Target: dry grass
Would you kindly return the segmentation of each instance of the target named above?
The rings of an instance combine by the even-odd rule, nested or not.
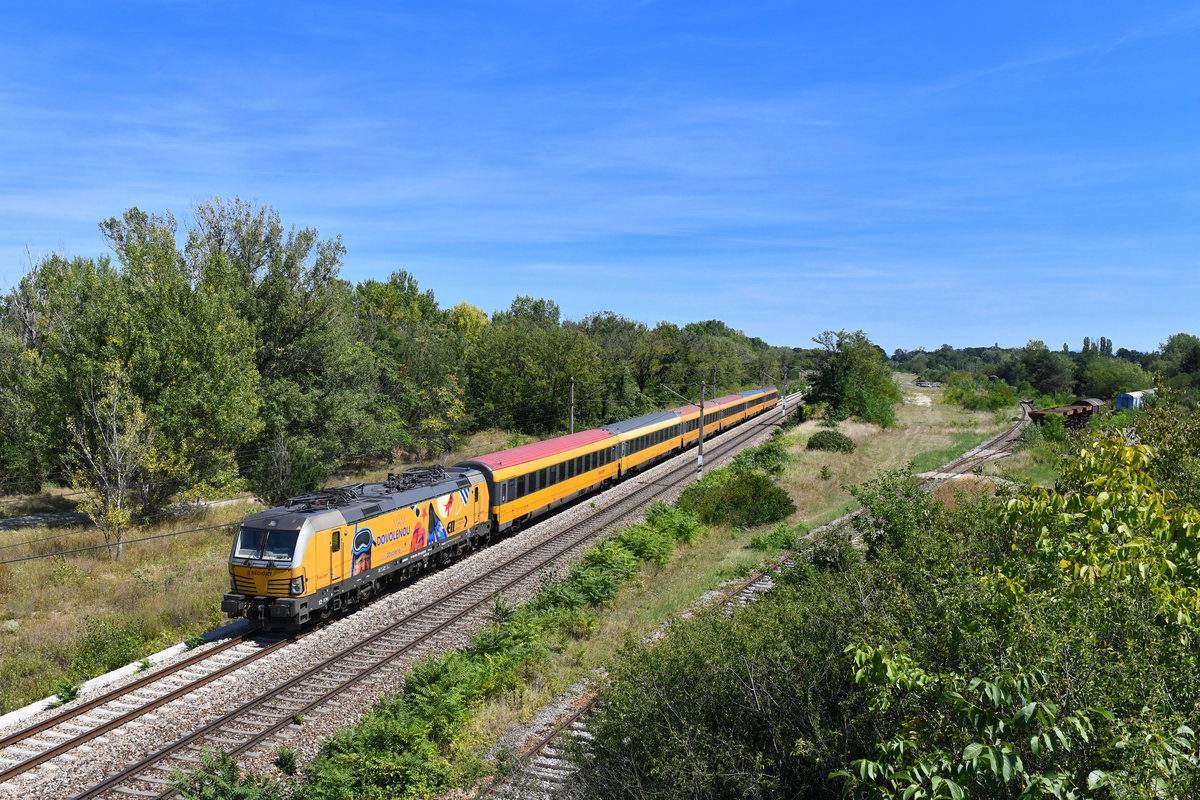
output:
[[[220,624],[219,599],[228,586],[226,560],[232,537],[228,528],[186,534],[126,545],[121,562],[112,562],[105,549],[55,556],[49,554],[103,543],[103,535],[91,528],[68,530],[42,528],[0,532],[0,546],[17,545],[1,550],[5,560],[32,555],[49,556],[0,566],[0,712],[48,695],[60,678],[86,679],[71,647],[85,631],[88,620],[110,618],[143,632],[145,654]],[[257,504],[246,502],[213,507],[128,533],[127,540],[240,520]]]

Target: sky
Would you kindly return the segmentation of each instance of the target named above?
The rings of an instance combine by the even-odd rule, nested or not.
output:
[[[192,206],[215,196],[273,206],[286,224],[341,237],[347,249],[341,276],[355,283],[405,269],[446,308],[464,300],[492,313],[520,295],[552,298],[570,319],[605,310],[653,324],[717,319],[776,345],[807,346],[821,330],[863,330],[886,350],[1045,342],[1054,349],[1107,335],[1119,347],[1152,351],[1172,333],[1200,331],[1200,3],[1056,2],[668,2],[304,3],[187,1],[4,4],[0,53],[0,290],[8,290],[40,255],[101,256],[108,251],[96,225],[132,206],[188,222]]]

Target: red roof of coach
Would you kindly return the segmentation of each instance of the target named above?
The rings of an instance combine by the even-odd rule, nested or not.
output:
[[[605,430],[593,429],[554,438],[468,459],[469,462],[477,462],[493,469],[518,465],[612,438],[617,438]]]

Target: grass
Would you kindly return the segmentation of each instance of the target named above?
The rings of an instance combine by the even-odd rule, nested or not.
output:
[[[209,630],[224,622],[218,606],[228,584],[226,561],[231,541],[230,530],[212,530],[126,546],[121,562],[111,562],[105,550],[51,557],[0,566],[0,714],[54,693],[61,681],[78,682],[137,659],[194,634]],[[0,551],[4,558],[38,555],[103,543],[100,532],[88,529],[50,529],[42,527],[0,532],[0,546],[21,545]],[[214,507],[129,533],[131,538],[240,520],[255,505],[248,502]]]
[[[1054,486],[1060,475],[1057,465],[1058,453],[1044,444],[1039,446],[1016,450],[1014,455],[1001,461],[985,464],[982,471],[984,475],[1004,478],[1022,484],[1029,485]]]
[[[951,436],[953,443],[948,447],[918,454],[912,461],[914,472],[918,473],[932,471],[970,450],[982,442],[988,437],[982,434],[974,433],[953,433]]]

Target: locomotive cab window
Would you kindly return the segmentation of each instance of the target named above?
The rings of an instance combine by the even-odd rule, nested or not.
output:
[[[331,552],[336,552],[340,551],[340,531],[334,531],[331,535]]]
[[[243,558],[284,562],[292,560],[298,537],[298,531],[269,530],[241,527],[239,530],[237,544],[234,555],[238,558]]]

